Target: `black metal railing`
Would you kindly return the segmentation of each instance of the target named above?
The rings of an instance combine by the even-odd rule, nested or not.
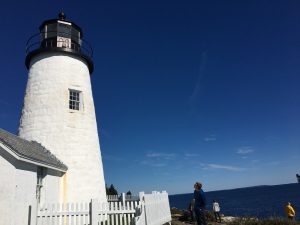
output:
[[[42,32],[31,36],[28,40],[26,44],[26,54],[36,50],[46,48],[44,49],[51,48],[60,48],[68,50],[72,50],[70,51],[82,54],[91,58],[93,57],[93,50],[91,46],[88,42],[83,39],[78,39],[78,37],[77,36],[73,36],[67,33],[57,32],[48,32],[44,33]],[[61,39],[62,40],[57,40],[58,33],[59,35],[63,35],[66,36]],[[77,40],[81,43],[80,44],[75,41],[73,40]],[[50,35],[52,37],[45,37],[45,35],[49,36]],[[70,41],[66,41],[68,37]]]

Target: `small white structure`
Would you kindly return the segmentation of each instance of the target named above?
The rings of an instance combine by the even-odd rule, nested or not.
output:
[[[59,181],[63,175],[67,170],[66,166],[52,154],[40,144],[34,141],[30,142],[10,133],[0,129],[0,214],[0,224],[12,225],[25,224],[27,223],[29,211],[29,206],[35,206],[38,204],[43,204],[48,201],[59,201]]]
[[[68,167],[68,171],[65,173],[60,181],[60,192],[59,194],[60,202],[76,202],[85,201],[88,199],[96,198],[103,202],[106,202],[106,193],[103,170],[98,134],[90,77],[93,70],[92,51],[88,45],[84,45],[83,35],[81,28],[74,23],[66,20],[64,14],[60,13],[59,18],[45,21],[40,25],[40,33],[29,40],[28,45],[26,61],[26,65],[29,70],[29,76],[19,130],[19,136],[29,141],[33,140],[39,142],[65,163]]]

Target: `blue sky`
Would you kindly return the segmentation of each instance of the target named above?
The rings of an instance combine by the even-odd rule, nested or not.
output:
[[[44,20],[54,18],[62,8],[68,18],[83,28],[85,38],[93,45],[95,70],[91,77],[99,131],[106,183],[113,184],[120,191],[145,192],[166,190],[171,194],[192,192],[194,181],[201,181],[206,191],[258,185],[290,183],[296,181],[295,174],[299,173],[300,127],[300,1],[183,1],[83,1],[79,3],[72,1],[59,1],[50,3],[45,1],[7,1],[1,3],[1,43],[0,122],[1,128],[16,133],[22,107],[27,78],[27,71],[24,64],[26,40],[38,31],[38,27]]]

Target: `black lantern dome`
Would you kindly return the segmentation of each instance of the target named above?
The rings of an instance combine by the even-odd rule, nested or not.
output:
[[[90,73],[92,73],[94,68],[92,59],[93,55],[93,51],[89,43],[82,39],[83,35],[81,28],[74,23],[66,20],[66,16],[62,11],[58,15],[58,19],[53,19],[44,21],[39,28],[40,32],[38,34],[34,35],[27,40],[26,50],[26,54],[27,54],[25,62],[27,68],[29,68],[31,59],[36,55],[43,52],[63,52],[72,55],[78,56],[87,62]]]

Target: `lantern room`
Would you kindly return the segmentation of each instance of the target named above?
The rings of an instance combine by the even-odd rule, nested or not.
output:
[[[30,37],[27,43],[26,48],[26,54],[27,54],[25,62],[28,69],[32,58],[38,54],[49,51],[52,52],[63,52],[72,55],[78,56],[85,60],[89,68],[91,74],[93,70],[93,63],[92,59],[93,55],[93,50],[89,43],[82,38],[83,34],[81,28],[73,22],[66,20],[66,15],[62,12],[60,12],[57,19],[46,20],[40,25],[39,30],[40,32]]]

